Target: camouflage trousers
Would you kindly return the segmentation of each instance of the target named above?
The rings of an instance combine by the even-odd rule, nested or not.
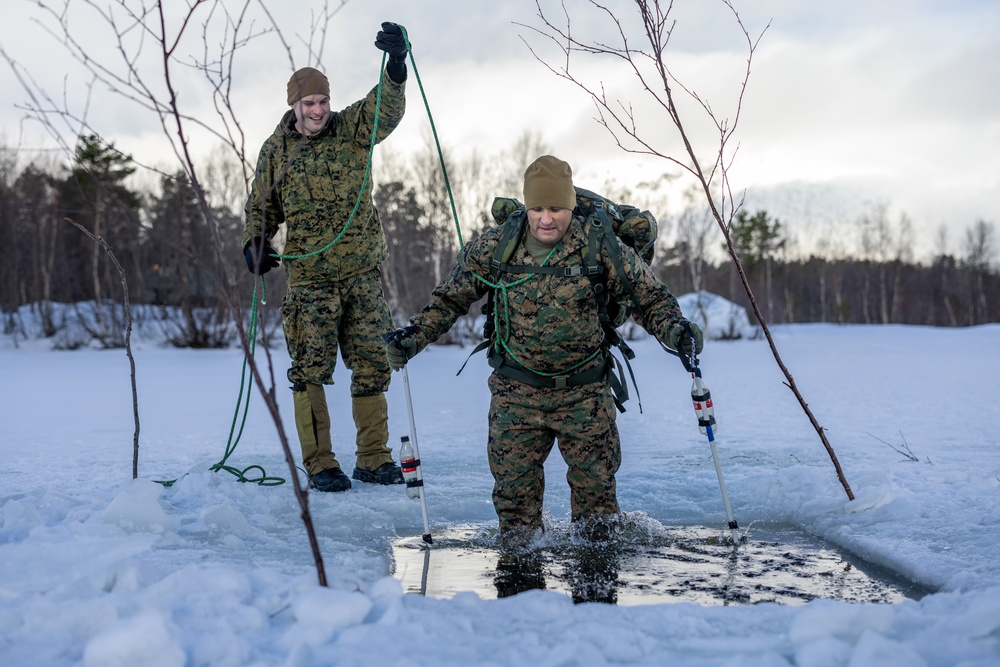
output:
[[[391,374],[381,336],[392,329],[390,313],[382,291],[380,270],[374,269],[343,280],[289,286],[282,307],[283,327],[291,364],[287,374],[292,385],[313,384],[332,384],[339,349],[345,365],[351,372],[351,397],[371,396],[386,392],[390,382]]]
[[[615,475],[621,465],[621,451],[614,403],[608,384],[601,382],[561,389],[539,388],[494,373],[488,378],[492,396],[489,417],[488,458],[495,484],[492,496],[501,532],[521,528],[540,528],[545,484],[544,463],[557,440],[560,453],[568,467],[566,478],[570,488],[571,516],[573,521],[619,513]]]

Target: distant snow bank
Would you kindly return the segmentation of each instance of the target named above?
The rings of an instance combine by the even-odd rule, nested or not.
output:
[[[0,346],[17,347],[24,345],[42,345],[64,350],[101,347],[87,330],[87,324],[95,321],[97,308],[93,302],[66,304],[45,302],[23,306],[14,313],[8,313],[0,330]],[[726,339],[755,338],[760,335],[760,327],[752,325],[746,309],[716,294],[702,291],[680,295],[678,301],[684,316],[699,325],[709,339]],[[175,307],[138,304],[131,308],[133,343],[170,346],[171,333],[175,334],[181,317]],[[440,342],[473,346],[482,341],[484,317],[480,315],[474,318],[460,318],[447,337]],[[120,304],[105,302],[102,309],[115,331],[125,329],[125,316]],[[630,319],[619,329],[626,340],[646,339],[647,334]],[[45,308],[58,332],[50,338],[45,338],[40,311]],[[270,336],[280,344],[282,332],[278,322],[272,321],[268,326]],[[231,346],[236,346],[236,332],[233,326]]]
[[[746,308],[710,292],[700,291],[685,294],[678,297],[678,302],[685,317],[700,326],[708,339],[724,339],[755,338],[760,335],[760,327],[751,324]]]
[[[761,335],[760,327],[752,325],[745,308],[714,293],[701,291],[689,293],[676,297],[684,317],[700,326],[708,339],[718,340],[723,339],[754,339]],[[649,335],[630,318],[619,330],[626,340],[641,340]]]

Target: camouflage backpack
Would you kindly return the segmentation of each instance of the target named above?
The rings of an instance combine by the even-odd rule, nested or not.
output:
[[[526,226],[527,214],[523,204],[514,198],[495,198],[491,211],[494,219],[503,229],[491,263],[490,283],[495,284],[506,274],[542,273],[567,276],[584,274],[590,279],[597,298],[598,315],[605,337],[605,348],[618,347],[627,362],[635,356],[617,330],[641,304],[630,282],[624,280],[628,299],[609,299],[606,282],[607,273],[600,257],[601,251],[614,266],[618,275],[625,277],[621,261],[623,243],[635,250],[647,265],[652,262],[657,232],[657,222],[652,214],[629,205],[620,205],[590,191],[575,187],[577,197],[574,212],[589,223],[589,239],[581,267],[518,266],[507,263],[520,244]],[[486,315],[484,330],[485,342],[476,350],[491,346],[496,331],[493,316],[493,296],[492,289],[482,312]],[[623,403],[628,397],[627,387],[609,370],[608,380],[612,387],[619,410],[624,411]],[[499,351],[491,349],[490,364],[496,368],[501,361],[495,358]],[[525,374],[519,379],[533,384],[533,378]]]
[[[647,265],[652,262],[658,228],[654,216],[648,211],[641,211],[634,206],[617,204],[593,192],[576,187],[577,203],[574,212],[592,223],[590,228],[592,237],[584,257],[584,270],[591,279],[598,295],[598,309],[606,311],[607,322],[613,330],[625,323],[634,309],[639,307],[637,298],[630,284],[626,283],[630,298],[626,301],[608,300],[605,283],[606,277],[604,268],[597,258],[597,250],[602,247],[607,251],[608,258],[619,268],[621,255],[620,243],[624,243],[636,251]],[[493,256],[490,282],[495,283],[506,273],[559,273],[567,270],[544,267],[517,267],[506,264],[520,244],[526,221],[526,211],[522,203],[512,198],[495,198],[491,211],[494,220],[505,228]],[[607,234],[609,228],[614,234]]]

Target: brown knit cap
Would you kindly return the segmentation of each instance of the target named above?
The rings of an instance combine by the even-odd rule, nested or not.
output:
[[[305,67],[296,71],[289,80],[287,86],[287,100],[289,106],[306,96],[317,94],[329,96],[330,90],[329,82],[326,76],[318,70],[310,67]]]
[[[576,205],[576,196],[572,180],[572,170],[568,163],[549,155],[545,155],[538,158],[528,166],[524,173],[524,184],[523,189],[525,208],[530,209],[543,206],[563,208],[573,210]]]

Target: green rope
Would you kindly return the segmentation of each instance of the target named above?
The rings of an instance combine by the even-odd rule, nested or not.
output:
[[[263,486],[277,486],[285,483],[285,478],[268,476],[262,466],[254,464],[242,469],[225,464],[234,451],[243,433],[248,413],[251,394],[252,370],[248,366],[248,356],[244,356],[241,374],[241,380],[234,414],[223,458],[209,469],[214,472],[224,470],[237,477],[238,482],[253,482]],[[259,316],[256,281],[255,281],[247,333],[247,342],[250,349],[250,357],[254,354],[259,323]],[[266,304],[266,286],[261,276],[262,298],[259,303]],[[155,480],[166,487],[172,486],[177,480]],[[259,476],[249,477],[251,471],[259,472]],[[241,403],[243,415],[240,419]],[[239,431],[235,431],[239,421]]]
[[[417,82],[428,118],[438,155],[439,162],[444,180],[454,221],[460,249],[465,246],[462,236],[459,219],[452,190],[445,163],[443,152],[438,136],[435,123],[427,99],[408,37],[408,33],[404,27],[400,26],[402,30],[415,77]]]
[[[210,469],[214,472],[224,470],[234,475],[241,482],[253,482],[263,486],[276,486],[285,483],[285,479],[278,477],[270,477],[260,465],[254,464],[242,469],[226,465],[226,462],[233,453],[243,433],[249,409],[253,373],[249,365],[248,357],[244,356],[241,374],[241,379],[235,411],[223,458]],[[257,333],[259,326],[259,314],[256,285],[256,280],[251,305],[250,318],[247,330],[247,343],[250,349],[250,357],[255,353]],[[260,304],[266,304],[266,284],[261,276],[262,298]],[[255,477],[248,477],[249,471],[259,471],[260,475]],[[239,416],[241,402],[243,414],[241,419]],[[239,430],[233,435],[239,420]],[[244,388],[246,392],[244,399]]]
[[[511,282],[502,282],[492,283],[476,274],[472,275],[477,279],[493,289],[495,297],[493,313],[496,340],[511,359],[532,373],[545,377],[554,377],[568,375],[576,369],[585,365],[602,353],[602,347],[598,347],[593,353],[577,363],[559,372],[545,372],[537,370],[523,363],[511,348],[508,342],[510,331],[510,314],[512,310],[508,294],[508,289],[523,283],[539,274],[531,273],[519,279]],[[555,246],[548,254],[540,266],[545,266],[555,251]]]
[[[500,299],[504,316],[502,322],[500,318],[500,308],[494,308],[494,318],[497,340],[510,357],[530,371],[542,376],[553,377],[564,375],[588,363],[603,352],[600,347],[585,359],[561,372],[555,373],[545,373],[532,369],[521,362],[513,352],[508,344],[510,308],[507,289],[521,284],[537,275],[533,273],[515,281],[507,283],[499,282],[495,284],[480,275],[472,274],[475,278],[500,295]],[[457,212],[453,193],[435,123],[422,83],[406,30],[401,25],[413,69],[428,118],[438,155],[438,159],[442,172],[456,229],[460,248],[464,247],[459,218]],[[555,249],[542,261],[545,266]]]

